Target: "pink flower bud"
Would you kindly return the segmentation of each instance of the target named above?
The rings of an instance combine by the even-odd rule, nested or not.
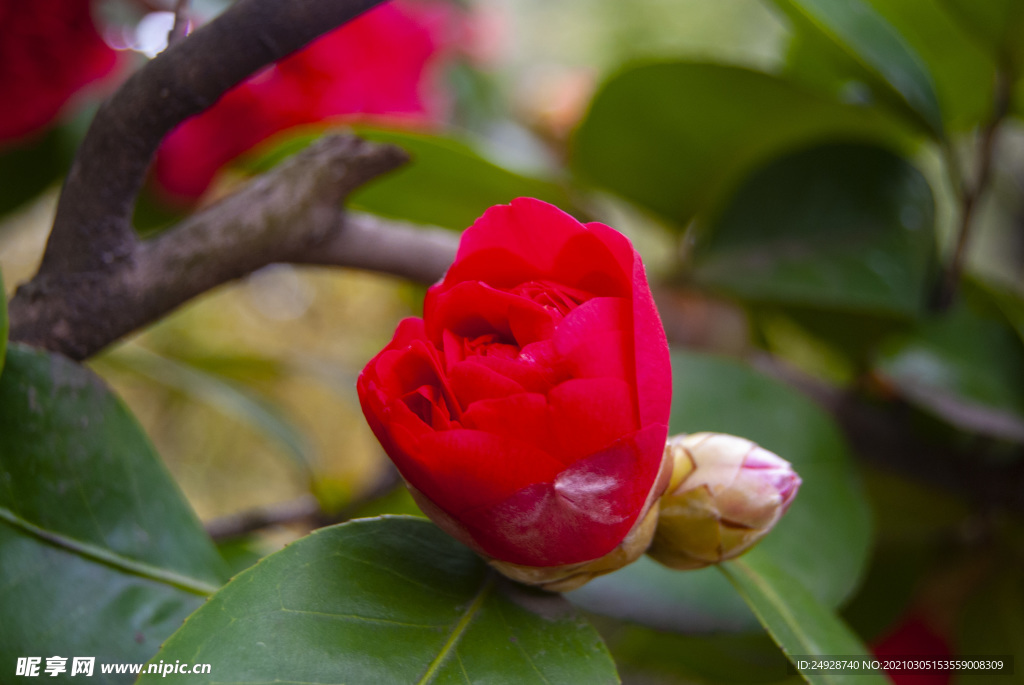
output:
[[[665,565],[682,570],[694,569],[736,557],[749,549],[770,531],[789,507],[802,481],[788,462],[746,439],[720,433],[698,433],[671,437],[666,448],[674,464],[671,484],[661,499],[661,514],[654,540],[648,554]]]

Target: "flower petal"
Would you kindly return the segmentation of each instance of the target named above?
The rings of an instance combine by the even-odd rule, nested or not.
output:
[[[664,427],[651,427],[626,437],[599,453],[578,462],[560,474],[555,482],[539,482],[526,487],[500,502],[464,512],[458,517],[476,543],[489,555],[510,563],[532,566],[554,566],[592,560],[606,554],[619,544],[638,518],[660,468],[664,442]]]

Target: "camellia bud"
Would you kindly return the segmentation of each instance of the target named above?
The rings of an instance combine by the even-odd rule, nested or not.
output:
[[[661,499],[660,517],[652,546],[647,553],[662,564],[678,570],[695,569],[736,557],[752,547],[773,528],[792,502],[802,481],[788,462],[744,438],[718,433],[681,434],[669,438],[666,450],[673,463],[673,472],[669,487]]]

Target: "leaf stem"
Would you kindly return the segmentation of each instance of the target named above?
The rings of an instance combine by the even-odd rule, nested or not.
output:
[[[104,548],[77,540],[39,527],[22,518],[7,508],[0,506],[0,519],[13,527],[31,535],[52,545],[69,551],[127,573],[168,585],[193,594],[206,597],[215,593],[220,588],[197,579],[131,559],[122,556]]]

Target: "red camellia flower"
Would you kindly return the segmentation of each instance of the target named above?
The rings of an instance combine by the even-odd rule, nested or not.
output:
[[[0,142],[20,138],[52,123],[68,100],[84,86],[109,73],[116,63],[116,53],[102,41],[92,21],[89,0],[0,0],[0,124]]]
[[[206,190],[220,167],[274,134],[291,127],[329,120],[371,119],[402,123],[423,124],[437,120],[443,104],[440,89],[433,83],[434,71],[455,24],[451,6],[438,1],[406,1],[383,4],[320,39],[234,88],[207,111],[181,124],[163,143],[155,162],[155,176],[163,191],[180,200],[195,200]]]
[[[611,571],[643,553],[653,532],[655,501],[667,484],[665,449],[671,389],[668,347],[639,256],[625,236],[600,223],[582,224],[555,207],[534,199],[517,199],[507,206],[493,207],[464,232],[455,261],[442,281],[428,290],[423,317],[402,320],[392,342],[366,366],[357,383],[364,415],[426,513],[448,532],[487,557],[500,570],[520,580],[544,585],[568,576],[590,579],[578,566],[613,555],[618,561],[597,565],[597,573]],[[582,582],[572,581],[552,588],[566,589]],[[559,567],[552,574],[534,567]]]

